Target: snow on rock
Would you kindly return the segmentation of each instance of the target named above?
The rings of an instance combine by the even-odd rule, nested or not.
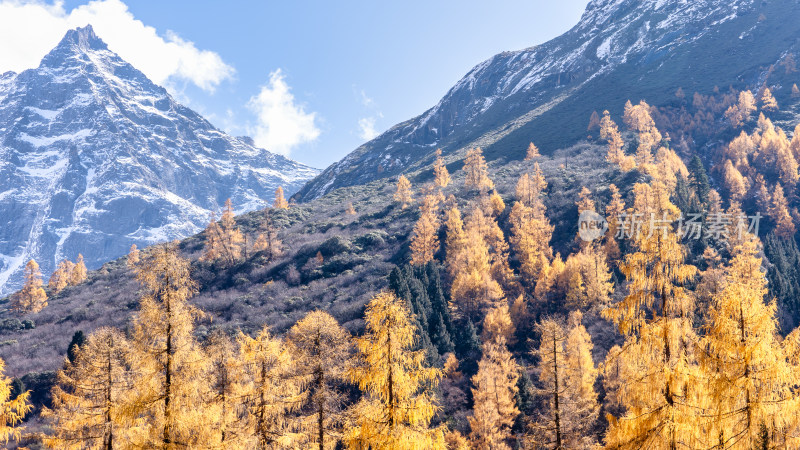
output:
[[[455,84],[437,104],[418,117],[399,124],[357,149],[307,184],[296,196],[302,201],[317,198],[338,187],[371,181],[376,175],[389,176],[402,172],[408,166],[403,163],[377,167],[364,167],[390,145],[404,145],[412,165],[427,153],[427,149],[434,143],[446,150],[448,142],[467,142],[503,123],[493,123],[491,117],[515,120],[561,97],[565,86],[576,87],[612,70],[624,63],[641,61],[653,54],[665,55],[678,47],[700,39],[716,25],[736,18],[741,11],[751,7],[755,0],[599,0],[591,0],[578,24],[566,33],[544,44],[522,50],[501,53],[477,65]]]
[[[90,269],[126,253],[132,243],[141,246],[188,236],[204,228],[212,211],[217,211],[229,196],[239,212],[263,207],[272,201],[275,189],[281,185],[290,196],[319,171],[254,146],[251,140],[227,136],[198,114],[179,104],[163,89],[107,48],[89,27],[69,31],[58,45],[44,57],[38,68],[21,72],[0,74],[0,297],[19,287],[22,267],[33,257],[47,276],[62,258],[74,259],[82,252]]]

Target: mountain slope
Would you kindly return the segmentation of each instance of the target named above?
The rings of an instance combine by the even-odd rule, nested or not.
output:
[[[319,171],[253,146],[251,141],[226,135],[192,110],[177,103],[164,89],[152,83],[146,76],[116,55],[87,27],[69,31],[56,48],[43,58],[39,68],[0,75],[0,296],[19,286],[21,269],[29,258],[37,259],[46,275],[59,260],[83,254],[90,269],[126,253],[132,242],[140,246],[192,235],[204,226],[211,211],[216,210],[230,196],[239,212],[263,207],[279,185],[293,193]]]
[[[651,104],[660,105],[673,100],[675,91],[681,86],[690,96],[693,91],[708,92],[714,87],[757,85],[763,83],[770,66],[784,60],[788,54],[798,54],[798,36],[800,32],[800,7],[796,0],[777,0],[768,2],[705,0],[695,1],[673,0],[591,0],[578,24],[565,34],[542,45],[518,51],[501,53],[478,65],[453,87],[437,105],[415,118],[397,125],[372,141],[367,142],[305,186],[294,198],[306,202],[339,187],[353,185],[400,173],[420,162],[429,160],[433,150],[440,147],[447,154],[468,146],[482,145],[490,159],[521,157],[531,138],[546,153],[571,145],[584,137],[590,113],[613,106],[619,108],[628,99],[646,98]]]

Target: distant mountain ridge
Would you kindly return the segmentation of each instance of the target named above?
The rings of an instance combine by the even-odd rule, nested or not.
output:
[[[26,260],[35,258],[47,275],[59,260],[83,254],[90,269],[126,253],[132,243],[143,245],[185,237],[201,230],[211,213],[231,197],[238,213],[259,208],[271,202],[275,189],[281,185],[290,195],[320,171],[254,146],[252,139],[232,137],[217,129],[197,113],[175,101],[165,89],[152,83],[144,74],[117,56],[88,26],[69,31],[36,69],[0,75],[0,296],[18,287]]]
[[[307,184],[295,197],[299,202],[317,198],[337,188],[365,183],[378,178],[394,176],[419,164],[430,162],[434,150],[441,147],[445,154],[470,146],[481,145],[490,159],[522,157],[529,141],[533,141],[546,153],[569,146],[586,137],[586,127],[592,111],[620,110],[626,100],[646,99],[656,105],[672,101],[677,88],[682,87],[690,97],[694,91],[709,93],[715,85],[725,88],[729,85],[741,87],[762,84],[772,67],[790,55],[800,55],[800,3],[796,0],[774,0],[767,2],[748,0],[591,0],[577,25],[564,34],[544,44],[522,50],[501,53],[477,65],[465,76],[433,107],[419,116],[399,124],[358,148]]]

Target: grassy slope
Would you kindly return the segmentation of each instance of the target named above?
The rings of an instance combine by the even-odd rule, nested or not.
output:
[[[267,323],[278,332],[285,330],[310,310],[319,308],[329,311],[352,332],[360,331],[363,307],[373,294],[383,288],[393,265],[407,262],[408,237],[417,215],[416,207],[401,209],[392,202],[393,178],[363,186],[340,189],[319,200],[284,211],[270,211],[275,223],[280,226],[286,253],[276,261],[266,264],[262,254],[252,255],[234,267],[226,268],[198,261],[205,240],[201,233],[180,242],[182,253],[193,260],[193,276],[202,286],[193,301],[208,314],[197,329],[200,336],[215,328],[238,329],[249,332]],[[7,373],[13,377],[29,372],[59,368],[73,332],[80,330],[87,332],[105,325],[124,327],[136,311],[138,285],[127,268],[126,259],[120,258],[90,273],[87,283],[71,288],[50,299],[48,307],[39,313],[27,316],[37,324],[33,330],[0,330],[0,356],[8,362]],[[572,200],[583,183],[594,186],[626,182],[611,178],[618,174],[602,162],[603,148],[583,144],[560,152],[553,158],[543,158],[541,162],[550,183],[548,203],[556,228],[554,240],[567,243],[557,250],[566,253],[576,229],[577,212]],[[531,167],[530,163],[517,161],[491,168],[498,188],[509,205],[518,176]],[[243,232],[253,239],[265,212],[259,211],[236,217]],[[454,173],[454,182],[444,193],[455,194],[463,207],[475,194],[461,190],[461,173]],[[429,178],[429,168],[410,174],[416,189]],[[0,322],[12,318],[4,303],[0,303]],[[344,213],[351,200],[359,214],[350,217]],[[319,250],[324,256],[324,263],[318,267],[314,258]],[[559,167],[565,160],[570,162],[566,168]]]

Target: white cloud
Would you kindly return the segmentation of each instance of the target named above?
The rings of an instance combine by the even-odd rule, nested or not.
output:
[[[376,117],[366,117],[359,119],[358,123],[359,131],[359,136],[360,138],[368,141],[378,136],[378,132],[375,127]]]
[[[374,99],[368,96],[365,90],[359,89],[353,84],[353,90],[359,103],[366,109],[371,111],[371,114],[358,120],[358,136],[362,139],[366,141],[370,140],[376,137],[380,134],[376,127],[377,120],[383,118],[383,114],[378,110],[378,106],[374,100]]]
[[[363,106],[364,106],[369,108],[374,106],[375,104],[373,99],[368,96],[367,96],[366,92],[362,89],[360,92],[360,100]]]
[[[172,31],[159,35],[155,29],[134,18],[126,4],[119,0],[95,0],[66,12],[61,0],[51,4],[40,0],[0,0],[0,73],[10,70],[17,72],[38,66],[40,59],[59,42],[67,30],[91,24],[98,36],[106,42],[111,49],[158,84],[169,86],[176,81],[188,81],[207,91],[211,91],[224,80],[232,78],[235,72],[216,52],[198,49],[193,42],[184,40]]]
[[[288,155],[294,147],[300,144],[316,140],[320,136],[320,131],[315,122],[316,118],[316,112],[306,112],[304,107],[295,103],[295,99],[280,69],[271,73],[267,85],[261,87],[260,93],[250,99],[247,106],[257,117],[257,125],[249,127],[249,132],[258,146],[277,153]]]

